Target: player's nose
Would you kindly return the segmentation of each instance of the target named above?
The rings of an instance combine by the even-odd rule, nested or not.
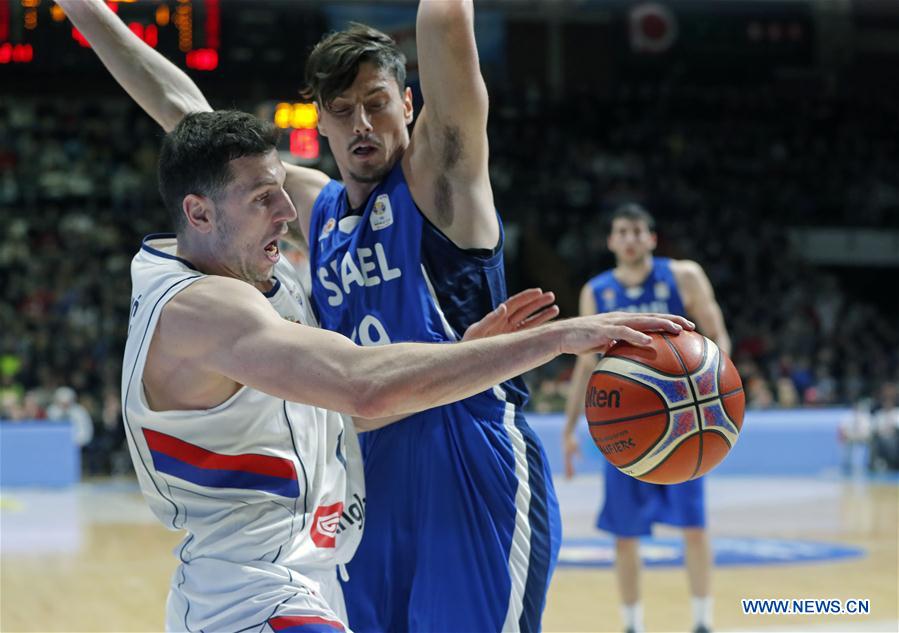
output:
[[[365,108],[362,104],[357,104],[354,110],[353,119],[354,133],[361,136],[371,132],[373,128],[368,114]]]
[[[298,216],[296,209],[292,201],[283,188],[278,192],[279,202],[276,206],[276,211],[274,219],[279,222],[289,222],[295,220]]]

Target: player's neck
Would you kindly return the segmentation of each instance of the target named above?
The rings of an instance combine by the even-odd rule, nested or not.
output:
[[[215,275],[234,278],[245,281],[264,293],[270,292],[274,285],[274,280],[256,281],[248,279],[238,271],[233,269],[216,257],[214,253],[209,252],[201,247],[192,248],[185,246],[179,241],[176,251],[177,256],[189,262],[200,272],[207,275]]]
[[[619,282],[626,286],[640,285],[652,271],[653,263],[652,254],[634,262],[628,263],[619,261],[614,269],[613,274]]]

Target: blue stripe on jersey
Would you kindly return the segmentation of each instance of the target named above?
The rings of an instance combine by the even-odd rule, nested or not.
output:
[[[687,314],[668,258],[654,258],[652,269],[643,282],[637,286],[625,287],[616,279],[612,270],[605,271],[588,281],[593,290],[598,313],[621,310],[635,312],[660,312],[681,315]]]
[[[525,442],[528,467],[528,483],[531,490],[531,498],[528,517],[531,530],[530,552],[528,571],[525,587],[522,612],[519,621],[519,631],[539,631],[546,594],[553,571],[556,556],[553,550],[559,550],[558,535],[555,536],[556,544],[552,543],[554,528],[557,533],[560,527],[549,524],[559,515],[548,510],[549,498],[547,488],[545,461],[538,441],[533,430],[525,423],[522,415],[518,412],[515,417],[515,424],[521,433]]]
[[[165,473],[201,486],[221,488],[253,489],[270,492],[283,496],[295,498],[299,496],[299,486],[296,480],[270,476],[251,472],[235,470],[222,470],[201,468],[167,455],[159,451],[151,450],[154,465],[157,471]]]

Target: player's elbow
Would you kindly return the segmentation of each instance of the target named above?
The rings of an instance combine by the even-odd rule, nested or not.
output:
[[[394,402],[388,390],[384,389],[375,381],[362,379],[351,395],[352,416],[371,419],[386,417],[397,413],[396,408],[398,403]]]

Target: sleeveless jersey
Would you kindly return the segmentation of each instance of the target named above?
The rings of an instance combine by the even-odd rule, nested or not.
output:
[[[202,558],[248,564],[260,560],[296,570],[332,568],[349,560],[358,546],[364,521],[364,486],[360,452],[352,421],[338,413],[299,403],[289,402],[245,386],[222,404],[207,410],[179,411],[154,411],[149,408],[143,388],[142,378],[149,346],[163,306],[178,293],[205,276],[187,261],[176,256],[174,235],[152,235],[145,238],[131,266],[133,290],[131,313],[123,367],[122,390],[123,413],[131,454],[142,491],[156,517],[171,530],[184,529],[188,533],[177,553],[184,564]],[[274,269],[275,285],[265,296],[284,319],[315,326],[298,276],[283,256]]]
[[[480,319],[507,298],[502,250],[481,257],[458,248],[424,217],[413,200],[398,161],[386,178],[372,191],[361,215],[350,214],[344,185],[332,180],[318,196],[313,207],[309,238],[313,305],[322,327],[344,334],[358,344],[371,345],[411,341],[422,342],[443,342],[459,340],[468,326]],[[523,379],[517,378],[502,384],[506,400],[520,406],[528,398]]]
[[[625,287],[615,277],[611,269],[594,277],[588,282],[592,288],[598,313],[617,311],[669,313],[679,315],[685,315],[685,309],[670,264],[671,260],[667,258],[653,258],[653,267],[641,285]]]

